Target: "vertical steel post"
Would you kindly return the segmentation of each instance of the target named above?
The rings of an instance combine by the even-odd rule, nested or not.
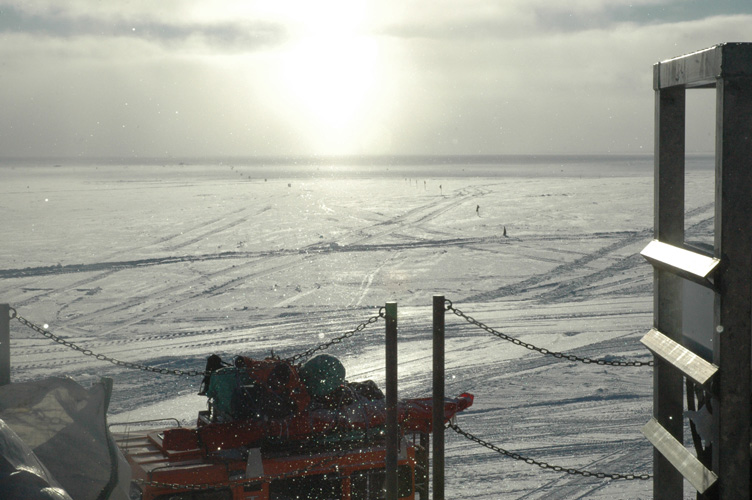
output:
[[[415,486],[415,490],[421,499],[428,499],[430,487],[430,476],[429,472],[430,468],[429,462],[430,432],[420,432],[419,450],[419,454],[416,450],[416,463]]]
[[[445,311],[444,307],[445,297],[436,295],[433,299],[433,413],[432,417],[433,433],[433,500],[444,500],[445,496],[444,483],[445,461],[444,417],[445,381]]]
[[[659,88],[659,73],[656,67],[655,82],[656,97],[655,108],[655,132],[654,236],[659,241],[681,247],[684,243],[685,113],[686,90],[682,87]],[[683,443],[683,396],[684,386],[682,373],[655,356],[654,379],[654,418],[679,441]],[[682,344],[682,279],[669,272],[658,269],[654,270],[654,327],[677,342]],[[658,451],[654,449],[654,465],[653,498],[657,500],[683,500],[683,475]]]
[[[0,304],[0,385],[10,384],[10,308],[9,304]]]
[[[719,475],[718,496],[721,500],[741,500],[750,498],[750,396],[752,319],[751,315],[752,301],[751,281],[752,275],[752,199],[750,195],[752,180],[752,78],[733,76],[719,79],[716,88],[716,141],[715,256],[722,259],[726,267],[715,281],[716,289],[714,349],[714,363],[720,367],[719,378],[714,385],[715,396],[720,404],[714,404],[713,470]]]
[[[398,381],[397,306],[397,302],[386,302],[386,313],[386,432],[387,436],[386,449],[386,500],[398,500],[398,462],[399,442],[400,438],[398,424]]]

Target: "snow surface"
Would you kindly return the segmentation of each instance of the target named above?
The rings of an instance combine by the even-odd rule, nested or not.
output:
[[[162,165],[4,162],[0,167],[4,237],[0,250],[0,302],[8,302],[22,316],[77,345],[120,360],[168,369],[203,370],[207,355],[264,357],[272,351],[286,358],[345,333],[374,316],[387,301],[398,301],[400,397],[430,396],[432,295],[443,294],[460,310],[499,331],[547,349],[595,359],[650,361],[651,356],[639,341],[652,325],[652,268],[638,254],[652,238],[653,188],[652,158],[545,158],[425,160],[359,165],[212,162]],[[551,464],[595,472],[652,474],[652,448],[639,431],[652,414],[652,368],[608,367],[559,360],[510,344],[451,314],[447,315],[447,396],[471,391],[476,403],[459,417],[460,427],[505,449]],[[58,345],[16,321],[11,324],[13,381],[67,374],[85,385],[103,375],[115,378],[109,421],[174,417],[191,424],[206,400],[196,395],[200,377],[161,375],[119,367]],[[446,497],[458,499],[642,499],[652,497],[652,482],[589,478],[550,471],[499,455],[447,430]],[[384,321],[379,321],[328,351],[343,360],[350,380],[372,379],[384,387]],[[687,175],[687,240],[713,241],[713,174],[710,160],[690,160]],[[684,497],[695,498],[688,485]]]

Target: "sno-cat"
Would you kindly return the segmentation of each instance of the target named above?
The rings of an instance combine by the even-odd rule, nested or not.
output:
[[[208,397],[208,410],[199,411],[196,427],[173,426],[147,429],[140,423],[122,424],[112,431],[116,442],[130,464],[133,478],[131,499],[136,500],[372,500],[385,498],[385,397],[373,382],[351,383],[344,380],[344,368],[333,356],[319,355],[301,366],[273,357],[259,361],[239,356],[232,365],[223,366],[210,357],[201,393]],[[430,398],[402,400],[399,404],[398,418],[401,436],[398,458],[398,498],[403,499],[426,499],[428,492],[428,443],[432,420],[432,402]],[[473,395],[464,394],[444,401],[445,422],[472,404]]]

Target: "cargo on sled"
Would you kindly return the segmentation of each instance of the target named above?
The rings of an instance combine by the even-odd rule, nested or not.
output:
[[[230,365],[214,355],[209,358],[200,394],[207,395],[208,409],[199,412],[196,428],[175,427],[141,432],[130,430],[117,434],[118,443],[132,466],[137,491],[143,500],[233,500],[240,499],[271,500],[370,499],[383,498],[384,481],[386,404],[384,394],[373,381],[351,382],[346,380],[344,367],[336,357],[320,354],[301,366],[273,356],[259,361],[239,355]],[[400,400],[398,409],[401,443],[399,457],[399,499],[428,498],[428,436],[432,429],[432,398]],[[444,401],[444,423],[473,403],[473,395],[464,393]]]

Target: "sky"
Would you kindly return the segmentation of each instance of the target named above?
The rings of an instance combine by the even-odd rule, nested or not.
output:
[[[747,0],[513,0],[214,0],[205,3],[186,0],[134,0],[113,2],[89,0],[0,0],[0,157],[75,157],[162,158],[327,155],[568,154],[651,154],[653,150],[653,112],[652,65],[657,62],[725,42],[752,42],[752,3]],[[714,91],[688,91],[687,152],[713,152]]]

